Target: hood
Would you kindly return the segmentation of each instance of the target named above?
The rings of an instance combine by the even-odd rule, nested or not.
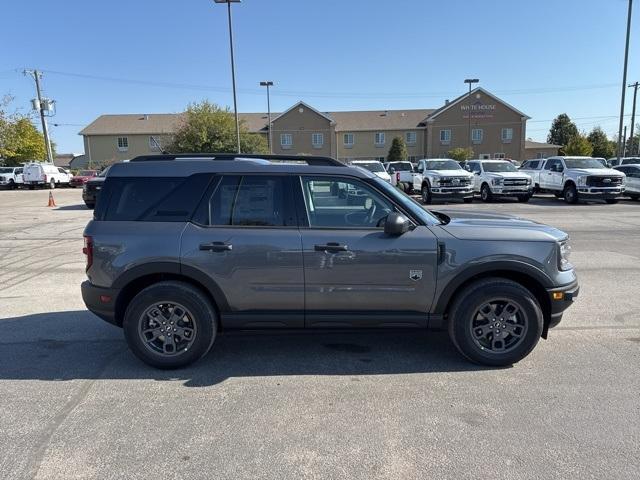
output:
[[[477,212],[445,211],[440,212],[450,218],[449,224],[441,225],[443,229],[458,239],[469,240],[518,241],[561,241],[568,238],[568,234],[560,230],[550,226],[515,216]]]
[[[464,170],[454,169],[456,170],[425,170],[425,172],[434,175],[447,176],[456,177],[472,177],[473,174]]]
[[[520,171],[516,171],[518,172],[485,172],[485,175],[490,177],[503,178],[514,178],[518,179],[525,178],[530,178],[530,177],[527,173]]]
[[[373,172],[376,176],[386,181],[390,181],[391,178],[389,174],[385,171],[380,171],[382,172]]]
[[[587,168],[583,169],[567,169],[574,173],[580,175],[587,175],[608,176],[612,176],[619,177],[624,176],[624,173],[614,169],[604,168],[598,169],[600,168]]]

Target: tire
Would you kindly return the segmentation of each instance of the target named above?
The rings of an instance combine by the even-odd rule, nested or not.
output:
[[[605,202],[608,204],[617,204],[618,202],[618,200],[616,199],[605,199]]]
[[[568,183],[565,187],[563,191],[563,198],[567,204],[576,204],[578,201],[578,195],[576,187],[573,183]]]
[[[631,200],[638,201],[640,198],[640,196],[636,195],[630,195]]]
[[[465,289],[455,300],[450,310],[448,328],[451,340],[460,353],[470,361],[489,366],[506,366],[514,364],[526,357],[536,346],[543,332],[543,314],[538,302],[531,292],[518,283],[503,278],[490,278],[475,282]],[[487,314],[493,316],[488,321],[480,312],[482,307],[492,303],[496,305],[495,310],[489,310]],[[512,317],[508,318],[501,317],[502,309],[509,308],[510,304],[516,309]],[[495,339],[495,333],[500,330],[501,338]]]
[[[186,283],[175,281],[166,281],[154,284],[146,288],[136,295],[127,307],[123,323],[125,338],[131,350],[140,360],[153,367],[161,369],[170,369],[184,367],[202,358],[210,349],[216,337],[218,319],[217,314],[208,298],[198,289]],[[160,329],[172,328],[169,324],[170,320],[174,322],[173,332],[166,335],[165,330],[161,334]],[[173,335],[173,347],[165,339]],[[185,313],[182,317],[172,320],[174,314]],[[143,335],[151,335],[150,341],[143,341]],[[192,337],[187,336],[190,329]],[[183,334],[175,333],[183,330]],[[146,329],[146,334],[141,333]]]
[[[517,197],[518,202],[523,203],[528,203],[531,197],[530,195],[521,195]]]
[[[12,179],[10,179],[8,183],[8,189],[11,190],[17,189],[17,186],[14,180]]]
[[[488,184],[484,183],[481,188],[480,197],[481,195],[481,200],[486,203],[491,202],[493,201],[493,197],[492,193]]]
[[[473,197],[469,197],[467,198],[463,198],[463,202],[466,203],[472,203],[473,201]]]
[[[34,190],[35,186],[34,188],[34,185],[29,185],[28,188],[30,190]]]
[[[52,179],[49,183],[49,188],[51,189],[55,189],[56,187],[56,183],[54,179]]]
[[[563,193],[554,193],[554,196],[559,199],[563,198]]]
[[[422,201],[424,204],[431,204],[432,202],[432,196],[429,184],[424,184],[422,187],[421,191]]]
[[[94,209],[95,207],[95,203],[89,203],[85,202],[85,205],[90,209]]]
[[[407,195],[411,195],[413,191],[413,188],[411,184],[409,183],[404,183],[404,191]]]

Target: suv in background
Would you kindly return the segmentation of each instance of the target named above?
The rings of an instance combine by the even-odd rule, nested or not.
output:
[[[508,365],[523,359],[560,319],[578,292],[577,278],[569,259],[568,234],[551,227],[519,218],[475,213],[468,218],[428,211],[410,197],[368,171],[350,167],[327,157],[229,154],[145,156],[111,166],[93,216],[84,231],[87,281],[82,284],[82,297],[88,309],[109,322],[122,327],[130,348],[143,361],[160,369],[184,366],[206,355],[220,331],[239,329],[402,328],[447,328],[454,345],[468,360],[487,365]],[[358,192],[358,202],[350,201],[350,192]]]
[[[23,178],[23,167],[0,167],[0,187],[5,187],[9,189],[13,189],[17,188],[24,183]]]
[[[520,166],[518,170],[528,175],[532,179],[533,187],[534,194],[540,190],[540,175],[543,169],[546,159],[533,159],[526,161]]]
[[[408,194],[412,193],[414,185],[414,165],[408,161],[397,161],[395,162],[387,162],[383,164],[387,172],[390,176],[390,183],[395,186],[401,189]]]
[[[445,200],[460,199],[467,203],[473,202],[473,175],[463,169],[457,161],[450,159],[420,159],[416,168],[417,173],[414,177],[413,189],[421,193],[422,200],[425,204],[429,204],[435,199]]]
[[[540,190],[550,191],[570,204],[576,204],[579,200],[594,199],[604,200],[607,204],[616,204],[625,191],[625,177],[624,173],[603,166],[600,160],[591,157],[579,156],[557,156],[547,158],[546,162],[540,175]]]
[[[624,164],[613,168],[625,174],[625,192],[627,196],[634,200],[640,200],[640,157],[638,160],[638,164]]]
[[[474,191],[480,193],[482,202],[490,202],[496,197],[516,197],[519,202],[528,202],[533,193],[532,178],[525,173],[519,172],[511,162],[503,160],[471,160],[466,163],[466,168],[474,174]]]
[[[631,165],[640,164],[640,157],[636,156],[633,156],[629,157],[623,157],[619,159],[615,157],[608,160],[609,165],[612,167],[624,165]]]
[[[108,172],[111,167],[110,166],[105,169],[98,175],[89,179],[84,183],[83,188],[82,197],[85,204],[90,210],[94,208],[100,193],[103,184]]]

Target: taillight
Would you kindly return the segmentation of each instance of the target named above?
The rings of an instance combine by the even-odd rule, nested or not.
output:
[[[86,271],[92,266],[93,260],[93,240],[91,236],[84,235],[84,243],[83,252],[86,256]]]
[[[47,181],[47,175],[44,175],[44,183],[47,183],[48,179]]]

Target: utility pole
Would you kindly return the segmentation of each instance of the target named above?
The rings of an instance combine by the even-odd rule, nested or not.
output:
[[[633,0],[629,0],[628,5],[628,13],[625,48],[623,72],[622,87],[621,101],[619,125],[618,138],[617,158],[620,159],[622,154],[623,134],[624,109],[625,103],[625,96],[627,85],[627,73],[628,57],[632,11],[632,6]]]
[[[260,86],[266,86],[267,96],[268,118],[268,139],[269,153],[271,154],[273,153],[272,140],[272,126],[271,122],[270,99],[270,93],[269,88],[274,85],[272,81],[261,81]]]
[[[631,141],[629,154],[630,156],[634,154],[634,131],[635,123],[636,105],[636,101],[639,84],[637,80],[636,82],[627,86],[630,88],[634,88],[633,102],[632,107],[632,115],[631,119],[630,136]],[[640,144],[637,152],[640,153]],[[626,134],[625,137],[626,140]]]
[[[627,156],[626,147],[627,149],[626,140],[627,131],[627,127],[625,124],[624,128],[624,132],[623,135],[624,141],[625,139],[622,149],[622,157],[626,157]]]
[[[468,148],[470,152],[472,148],[471,146],[472,144],[471,131],[471,96],[472,84],[479,83],[479,79],[476,78],[472,79],[466,79],[463,81],[469,85],[468,98]]]
[[[48,109],[49,101],[46,102],[47,109],[45,109],[45,102],[44,102],[41,94],[40,81],[42,74],[36,70],[24,70],[24,75],[30,74],[35,79],[37,98],[37,102],[36,106],[40,116],[48,162],[53,164],[53,157],[51,145],[45,113]]]

